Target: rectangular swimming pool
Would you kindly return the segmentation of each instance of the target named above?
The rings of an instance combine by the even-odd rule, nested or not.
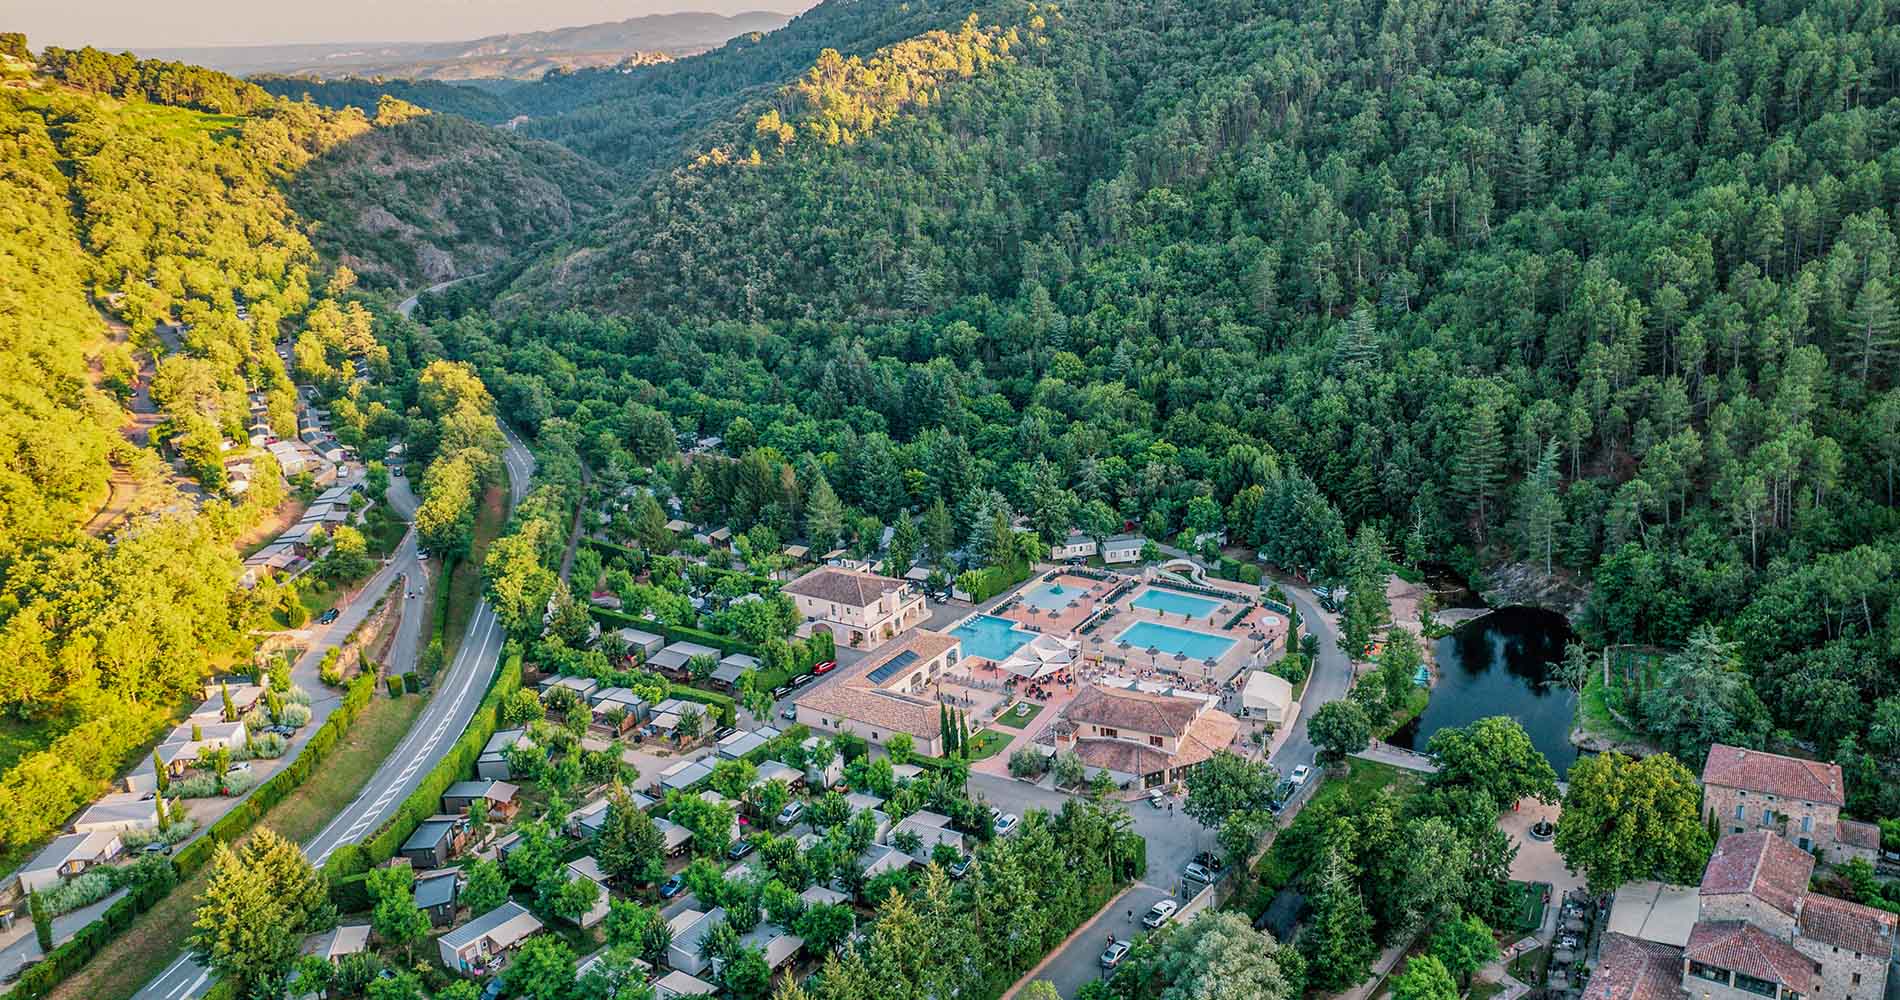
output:
[[[1126,628],[1117,638],[1117,643],[1124,642],[1134,649],[1143,650],[1152,648],[1165,655],[1183,654],[1194,660],[1217,660],[1235,646],[1236,640],[1156,622],[1140,621]]]
[[[1147,587],[1130,602],[1132,606],[1165,613],[1186,615],[1190,617],[1205,618],[1212,616],[1220,606],[1220,602],[1212,599],[1154,587]]]
[[[964,657],[980,657],[1000,663],[1033,638],[1031,633],[1018,629],[1011,620],[989,615],[977,615],[950,630],[950,634],[962,640]]]
[[[1038,585],[1019,594],[1018,599],[1025,603],[1044,611],[1065,609],[1070,601],[1082,595],[1084,591],[1079,588],[1051,582]]]

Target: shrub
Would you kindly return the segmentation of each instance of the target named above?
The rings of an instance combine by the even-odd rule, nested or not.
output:
[[[280,724],[286,725],[296,728],[300,728],[308,724],[312,717],[312,711],[307,705],[297,704],[288,704],[284,707],[282,715],[278,720]]]
[[[254,771],[233,771],[222,776],[221,781],[224,791],[233,796],[241,795],[257,785],[259,779]]]
[[[247,747],[252,757],[260,759],[279,759],[288,751],[289,742],[285,737],[271,732],[252,739]]]
[[[418,673],[411,672],[403,675],[404,687],[407,693],[414,694],[420,693],[421,687],[420,679]]]
[[[1046,772],[1049,766],[1049,756],[1028,747],[1014,751],[1009,760],[1009,772],[1012,777],[1023,778],[1037,777]]]
[[[289,705],[296,705],[308,708],[313,701],[310,694],[299,686],[291,685],[284,695],[284,701]]]
[[[171,786],[171,795],[180,798],[198,798],[216,796],[219,792],[219,784],[216,777],[206,774],[197,774],[189,777],[175,780]]]
[[[181,816],[161,828],[150,830],[129,830],[121,832],[120,837],[122,846],[129,851],[137,850],[153,842],[176,844],[188,838],[196,831],[198,824],[196,820],[188,816]]]
[[[55,916],[73,911],[96,902],[110,894],[114,890],[113,877],[106,870],[93,870],[64,881],[56,887],[42,894],[46,906],[51,914]]]

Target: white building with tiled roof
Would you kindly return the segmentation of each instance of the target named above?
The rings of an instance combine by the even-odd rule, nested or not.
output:
[[[829,630],[838,644],[859,648],[873,647],[924,621],[928,614],[923,594],[905,581],[868,572],[823,565],[786,584],[782,591],[792,598],[805,623],[802,631]]]
[[[1073,750],[1090,769],[1107,771],[1119,781],[1138,780],[1142,788],[1158,787],[1184,779],[1185,772],[1232,744],[1239,730],[1238,720],[1214,707],[1214,697],[1169,689],[1149,690],[1140,685],[1097,682],[1086,685],[1064,708],[1046,735],[1058,749]]]
[[[916,751],[933,756],[942,754],[942,705],[935,692],[941,676],[959,661],[962,641],[951,635],[920,630],[863,659],[834,680],[795,699],[797,722],[815,730],[852,733],[883,746],[895,732],[911,735]]]

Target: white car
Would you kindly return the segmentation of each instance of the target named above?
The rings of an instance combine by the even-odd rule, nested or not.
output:
[[[1019,818],[1014,814],[1005,814],[995,821],[994,829],[996,834],[1000,836],[1008,835],[1019,823]]]
[[[1126,941],[1116,941],[1108,945],[1100,957],[1100,963],[1104,969],[1114,969],[1127,954],[1132,946]]]
[[[1157,902],[1142,919],[1143,925],[1151,929],[1159,927],[1173,916],[1179,908],[1176,901],[1170,899]]]
[[[1312,774],[1310,766],[1303,764],[1295,767],[1287,779],[1296,790],[1302,788]]]

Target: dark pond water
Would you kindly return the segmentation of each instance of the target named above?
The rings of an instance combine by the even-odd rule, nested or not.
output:
[[[1538,609],[1515,607],[1500,610],[1468,623],[1436,642],[1435,651],[1441,674],[1425,712],[1391,737],[1392,745],[1423,750],[1433,734],[1444,728],[1458,728],[1490,715],[1507,715],[1517,719],[1562,779],[1579,753],[1568,741],[1578,696],[1556,680],[1554,667],[1573,634],[1563,616]]]

